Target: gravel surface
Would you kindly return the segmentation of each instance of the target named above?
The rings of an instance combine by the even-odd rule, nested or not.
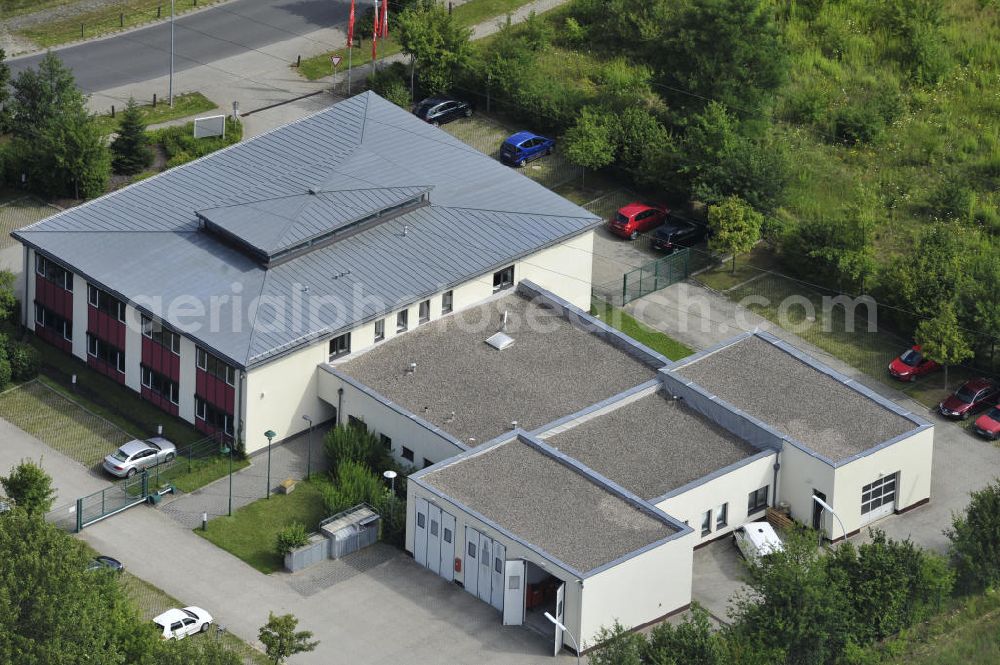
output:
[[[472,437],[483,443],[510,429],[512,420],[529,431],[652,379],[655,372],[623,352],[575,326],[553,312],[513,294],[418,327],[337,367],[377,392],[464,441]],[[516,342],[500,352],[485,343],[485,339],[500,329],[503,311],[509,312],[508,332]],[[414,374],[405,372],[410,362],[418,364]]]
[[[688,483],[760,452],[757,448],[735,436],[679,402],[664,397],[663,393],[658,392],[625,405],[613,411],[594,418],[546,440],[551,445],[642,498],[652,500]]]
[[[706,357],[678,368],[676,373],[693,381],[737,407],[834,461],[850,457],[915,428],[915,424],[759,337],[753,336],[745,338]]]
[[[464,459],[422,477],[427,483],[581,572],[586,572],[675,533],[674,529],[664,522],[638,509],[584,476],[516,438],[480,454]]]

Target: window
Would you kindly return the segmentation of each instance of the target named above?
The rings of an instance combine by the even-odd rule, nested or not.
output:
[[[379,342],[385,340],[385,319],[380,319],[374,322],[374,342]]]
[[[437,537],[439,533],[439,525],[436,520],[432,519],[430,523],[430,527],[429,531],[431,536]]]
[[[476,551],[477,547],[476,543],[468,542],[467,547],[468,556],[473,559],[477,557]]]
[[[148,338],[170,350],[175,355],[180,355],[180,335],[172,331],[164,329],[161,323],[143,315],[142,318],[142,334]]]
[[[118,372],[125,374],[124,352],[112,345],[88,333],[87,340],[88,354],[93,357],[103,361],[107,364],[116,368]]]
[[[748,515],[764,510],[768,504],[769,486],[765,486],[750,493],[748,497]]]
[[[35,306],[35,321],[37,325],[50,329],[61,334],[64,339],[68,341],[72,341],[73,332],[72,329],[72,322],[56,314],[36,301]]]
[[[703,515],[702,523],[701,528],[701,535],[702,537],[706,536],[710,534],[712,529],[712,510],[707,510]]]
[[[426,323],[430,320],[430,300],[425,300],[419,303],[418,312],[418,325]]]
[[[862,491],[862,499],[861,514],[865,515],[882,506],[894,503],[896,490],[896,473],[886,476],[863,486]]]
[[[156,372],[145,366],[141,366],[141,375],[142,385],[156,394],[174,404],[178,404],[178,383]]]
[[[68,291],[73,291],[73,274],[61,266],[43,256],[36,254],[36,273]]]
[[[329,355],[328,360],[331,361],[337,358],[350,354],[351,350],[351,333],[349,332],[329,340]]]
[[[406,446],[402,446],[401,451],[401,456],[405,459],[412,462],[414,459],[414,452]]]
[[[433,465],[434,463],[430,460],[426,458],[423,458],[423,468],[427,468]]]
[[[121,301],[102,290],[92,285],[88,285],[88,301],[89,305],[110,316],[121,322],[125,322],[125,304]]]
[[[391,450],[392,440],[391,438],[384,434],[380,434],[380,442],[387,450]]]
[[[368,428],[365,422],[361,419],[352,415],[348,415],[348,423],[349,427],[362,431],[367,432]]]
[[[452,289],[442,294],[442,300],[441,311],[442,315],[450,313],[453,311],[453,300],[454,298]]]
[[[493,293],[510,288],[514,285],[514,266],[512,265],[494,273],[493,279]]]
[[[235,369],[200,347],[197,347],[197,367],[233,386],[235,385]]]
[[[446,527],[443,530],[443,538],[444,542],[448,543],[452,543],[453,535],[452,530]]]
[[[425,527],[425,515],[422,513],[417,512],[417,525],[420,529]]]
[[[233,416],[196,395],[195,397],[196,409],[196,417],[212,427],[218,431],[222,431],[229,436],[234,436],[233,423]]]
[[[503,574],[504,572],[503,560],[498,557],[494,557],[494,568],[495,572],[499,574]]]
[[[716,530],[718,530],[726,527],[728,522],[728,503],[725,503],[716,508]]]
[[[408,310],[402,310],[397,313],[397,319],[396,332],[399,333],[406,331],[408,327]]]

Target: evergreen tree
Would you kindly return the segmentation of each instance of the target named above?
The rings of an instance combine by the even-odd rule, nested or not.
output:
[[[114,171],[119,174],[132,175],[142,171],[151,165],[153,158],[143,116],[134,98],[130,98],[122,114],[118,134],[111,144]]]

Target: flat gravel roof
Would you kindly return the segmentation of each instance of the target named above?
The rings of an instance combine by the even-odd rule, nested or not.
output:
[[[516,420],[521,428],[529,431],[655,378],[655,371],[624,352],[570,323],[556,312],[515,293],[450,315],[391,339],[349,361],[336,365],[337,369],[463,441],[473,437],[481,444],[511,429],[511,422]],[[507,333],[514,339],[513,345],[499,351],[484,341],[500,329],[504,311],[508,313]],[[418,365],[414,373],[405,371],[412,361]]]
[[[589,571],[677,533],[677,529],[646,511],[641,510],[596,482],[517,438],[425,474],[421,480],[524,540],[581,572]]]
[[[547,443],[643,499],[652,500],[688,483],[761,452],[757,448],[727,431],[678,401],[657,392],[584,422],[569,430],[545,439]]]
[[[682,365],[671,371],[692,381],[742,410],[835,462],[865,451],[917,427],[915,423],[886,408],[859,391],[855,390],[758,336],[748,336],[703,357]]]

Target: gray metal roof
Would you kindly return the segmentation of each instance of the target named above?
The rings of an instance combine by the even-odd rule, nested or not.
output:
[[[71,209],[11,234],[67,266],[90,281],[137,305],[237,365],[251,366],[477,276],[595,227],[599,218],[372,93],[362,93],[309,117]],[[222,220],[261,247],[282,247],[362,209],[377,209],[387,201],[386,189],[433,188],[430,204],[268,269],[252,257],[200,229],[198,212],[240,205],[247,217]],[[286,209],[271,210],[280,232],[269,227],[259,202],[306,196],[309,190],[334,193],[346,212],[299,212],[291,228]]]
[[[653,500],[671,491],[726,467],[756,455],[761,451],[684,405],[683,401],[671,399],[658,391],[595,417],[567,430],[546,439],[547,443],[645,500]]]
[[[517,437],[513,440],[463,455],[437,469],[431,469],[420,476],[420,481],[462,504],[509,532],[582,572],[590,571],[674,535],[679,530],[649,510],[643,510],[595,480]]]
[[[761,334],[738,337],[717,349],[684,359],[665,371],[683,377],[708,390],[735,407],[835,462],[858,454],[919,427],[920,423],[914,418],[905,417],[867,393],[846,384],[847,378],[839,381],[833,371],[814,360],[794,355],[786,346]]]

